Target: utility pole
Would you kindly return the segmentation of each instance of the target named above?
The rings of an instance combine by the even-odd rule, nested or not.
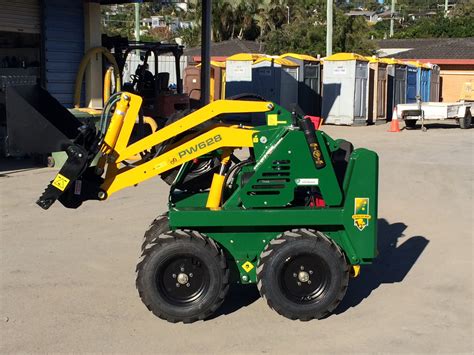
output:
[[[290,24],[290,8],[287,4],[286,9],[287,7],[287,23]]]
[[[137,2],[135,4],[135,39],[136,41],[140,41],[140,4],[141,3]]]
[[[444,16],[445,17],[449,16],[448,15],[448,0],[445,0],[444,13],[445,11]]]
[[[210,66],[211,56],[210,50],[211,46],[212,18],[212,0],[202,0],[202,17],[201,21],[202,25],[201,32],[201,102],[201,106],[207,105],[210,101],[210,78],[211,70]]]
[[[394,35],[394,24],[395,10],[395,6],[396,0],[392,0],[391,5],[391,11],[390,28],[390,37],[393,37]]]
[[[328,56],[332,55],[332,51],[333,27],[333,0],[328,0],[327,3],[327,17],[326,21],[327,25],[326,46],[326,56]]]

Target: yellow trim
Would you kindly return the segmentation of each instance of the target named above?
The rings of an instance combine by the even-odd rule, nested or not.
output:
[[[403,63],[405,64],[412,67],[417,67],[417,68],[421,67],[421,63],[417,61],[407,61]]]
[[[226,59],[228,61],[252,61],[252,62],[263,56],[264,55],[259,54],[247,53],[240,53],[231,56]]]
[[[93,56],[99,54],[103,54],[112,65],[113,64],[116,83],[116,90],[118,93],[121,89],[121,84],[120,71],[117,63],[114,56],[112,54],[107,48],[103,47],[95,47],[88,50],[80,62],[79,69],[77,73],[75,82],[74,99],[74,107],[76,108],[80,107],[82,84],[86,69],[89,63]]]
[[[90,108],[86,108],[80,107],[82,108],[74,108],[74,110],[75,110],[86,113],[92,115],[100,115],[102,112],[102,110],[98,109]]]
[[[400,65],[406,65],[406,63],[400,60],[393,58],[380,58],[379,61],[383,63],[385,63],[391,65],[399,64]]]
[[[221,68],[226,68],[226,62],[223,62],[211,60],[211,66],[213,66]],[[201,67],[202,65],[202,63],[200,63],[195,66],[197,67]]]
[[[185,138],[171,147],[168,151],[149,161],[140,160],[133,166],[123,166],[121,162],[135,158],[139,153],[144,152],[192,128],[223,114],[230,113],[269,112],[274,106],[269,102],[228,100],[219,100],[212,103],[128,146],[129,141],[142,101],[141,97],[128,93],[123,93],[115,111],[105,137],[101,151],[104,155],[100,159],[99,166],[104,168],[108,161],[104,183],[100,186],[108,196],[126,187],[132,186],[179,166],[187,162],[221,148],[230,148],[253,147],[253,137],[256,132],[250,127],[219,125],[200,135]]]
[[[112,81],[112,76],[114,71],[113,67],[109,67],[106,72],[104,78],[103,96],[103,100],[104,104],[108,101],[111,95],[112,89],[111,83]]]
[[[377,63],[382,62],[383,64],[383,61],[379,60],[381,59],[375,56],[365,56],[366,59],[371,63]]]
[[[295,63],[290,60],[281,58],[265,57],[260,57],[262,58],[258,58],[253,64],[258,64],[264,62],[268,62],[276,64],[283,66],[292,67],[299,67],[299,65]]]
[[[279,56],[283,59],[287,59],[291,60],[291,58],[294,58],[299,60],[316,62],[320,60],[312,56],[304,54],[290,53],[286,53]]]
[[[212,209],[216,209],[220,207],[221,200],[224,183],[225,179],[225,175],[215,174],[214,173],[206,205],[206,207]]]
[[[222,74],[221,91],[221,95],[220,99],[224,100],[226,97],[226,70],[222,70]]]
[[[351,272],[351,276],[355,278],[359,276],[360,274],[360,265],[352,265]]]
[[[361,55],[354,53],[337,53],[323,59],[326,61],[349,61],[356,60],[363,61],[367,61],[369,60],[365,57]]]
[[[107,170],[105,180],[101,187],[105,191],[108,196],[124,188],[135,185],[174,168],[203,155],[224,147],[230,148],[253,147],[252,137],[256,131],[252,130],[235,127],[220,126],[211,130],[188,141],[178,143],[173,149],[149,161],[143,163],[135,167],[126,167],[119,169],[117,164],[108,164],[114,168]],[[162,130],[154,134],[159,134]]]
[[[116,108],[112,117],[104,139],[104,144],[101,150],[106,154],[110,154],[114,150],[122,131],[126,116],[128,115],[130,96],[122,95],[120,101],[117,103]],[[141,98],[137,97],[140,99],[141,103]]]
[[[125,123],[117,143],[116,151],[118,155],[116,161],[120,162],[127,159],[132,156],[145,151],[200,124],[222,114],[231,113],[247,113],[252,112],[256,113],[261,112],[268,112],[271,106],[271,102],[230,100],[217,100],[179,120],[163,128],[155,133],[144,138],[126,147],[140,106],[135,108],[136,113],[131,123]],[[135,95],[132,95],[131,106],[134,107]]]

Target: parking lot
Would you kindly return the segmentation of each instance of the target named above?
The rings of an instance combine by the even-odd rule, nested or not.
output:
[[[154,217],[166,210],[168,187],[159,179],[153,179],[137,187],[118,193],[105,203],[91,202],[76,210],[66,210],[58,203],[46,212],[36,206],[35,201],[55,174],[54,169],[32,167],[23,161],[0,161],[0,287],[0,353],[25,352],[230,353],[410,352],[472,353],[473,349],[473,283],[473,169],[474,130],[461,130],[456,125],[433,125],[425,133],[420,130],[387,133],[388,125],[364,127],[323,127],[334,138],[346,138],[357,147],[363,146],[378,152],[380,158],[379,197],[379,257],[373,265],[362,268],[360,277],[351,281],[347,295],[334,314],[323,320],[307,322],[290,321],[273,312],[259,296],[256,287],[233,288],[225,304],[212,319],[191,324],[169,324],[153,316],[141,302],[135,288],[135,267],[143,234]]]

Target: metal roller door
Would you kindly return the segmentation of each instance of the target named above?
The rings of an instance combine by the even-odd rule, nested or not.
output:
[[[40,33],[41,25],[41,21],[40,0],[0,0],[0,31],[27,33]]]

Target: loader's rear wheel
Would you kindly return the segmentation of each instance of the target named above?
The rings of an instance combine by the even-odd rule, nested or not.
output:
[[[340,248],[323,234],[313,230],[303,229],[296,229],[284,233],[279,237],[269,242],[261,255],[257,269],[258,288],[261,294],[266,300],[269,306],[280,314],[288,318],[306,321],[315,318],[319,319],[326,316],[335,309],[343,298],[347,290],[349,275],[349,268],[344,255]]]
[[[141,261],[137,266],[137,276],[136,285],[143,302],[152,313],[161,318],[171,322],[183,322],[188,323],[207,318],[221,305],[228,291],[229,272],[223,252],[212,240],[197,232],[178,230],[161,234],[144,248]]]

